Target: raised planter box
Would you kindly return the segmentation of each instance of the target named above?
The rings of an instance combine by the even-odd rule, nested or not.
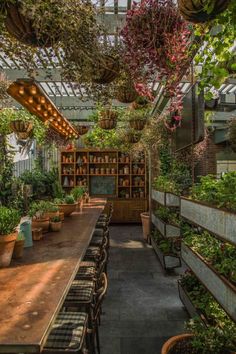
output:
[[[161,205],[169,207],[179,207],[180,205],[180,197],[174,194],[166,192],[161,192],[153,189],[152,192],[152,199],[159,203]]]
[[[156,215],[152,214],[152,222],[160,233],[165,237],[168,238],[176,238],[180,237],[180,228],[171,224],[168,224],[158,217]]]
[[[195,274],[198,278],[211,293],[219,304],[220,304],[234,321],[236,321],[236,287],[231,284],[227,279],[222,276],[208,264],[206,262],[199,254],[195,252],[189,247],[182,242],[181,249],[181,255],[183,260]]]
[[[197,310],[193,304],[191,300],[188,295],[188,294],[184,288],[181,284],[179,280],[178,282],[178,286],[179,296],[188,313],[191,318],[198,317],[202,319],[201,315]]]
[[[155,241],[151,235],[151,244],[156,253],[158,257],[160,262],[165,270],[170,270],[176,268],[181,267],[181,258],[176,255],[164,255],[161,251],[157,245]]]
[[[185,198],[181,198],[181,206],[180,210],[181,216],[198,226],[203,228],[221,238],[236,245],[236,214],[228,212],[224,210],[213,207],[194,201]]]

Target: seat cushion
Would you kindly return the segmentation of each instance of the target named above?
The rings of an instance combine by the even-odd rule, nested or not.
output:
[[[65,302],[68,306],[69,301],[70,302],[74,303],[78,302],[80,303],[85,302],[90,302],[93,300],[94,290],[94,283],[93,281],[81,280],[73,280],[72,284],[66,297]]]
[[[50,332],[47,340],[44,347],[46,349],[78,349],[81,347],[86,326],[87,322],[87,314],[83,312],[62,312],[64,313],[59,313],[54,323]]]
[[[78,271],[75,277],[75,279],[79,279],[94,278],[96,277],[97,270],[96,272],[96,265],[94,266],[80,266]]]

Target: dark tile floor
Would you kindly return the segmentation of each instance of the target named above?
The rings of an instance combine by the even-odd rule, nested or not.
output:
[[[111,244],[108,276],[109,286],[108,292],[103,307],[102,324],[100,328],[101,350],[101,354],[160,354],[162,345],[166,339],[173,335],[178,334],[183,332],[184,322],[187,318],[187,315],[178,296],[177,283],[177,274],[166,275],[162,269],[160,264],[151,246],[143,242],[142,237],[142,230],[140,226],[119,225],[110,227]]]

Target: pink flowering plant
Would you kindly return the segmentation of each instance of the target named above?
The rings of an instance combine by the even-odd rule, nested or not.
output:
[[[190,65],[192,58],[191,42],[192,28],[180,15],[176,6],[172,0],[144,0],[139,3],[133,3],[132,9],[128,11],[125,25],[121,32],[121,36],[125,49],[125,59],[132,75],[136,89],[142,96],[144,91],[147,96],[149,84],[158,79],[165,87],[165,95],[171,99],[171,103],[169,109],[170,112],[181,112],[182,106],[182,95],[178,86],[179,82],[188,69]]]

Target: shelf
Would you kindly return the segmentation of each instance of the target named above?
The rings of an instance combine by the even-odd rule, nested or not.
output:
[[[61,162],[62,165],[70,165],[74,164],[74,162]]]
[[[130,176],[130,174],[118,174],[118,176]]]
[[[117,176],[117,174],[87,174],[90,176]]]
[[[76,174],[76,176],[85,176],[86,178],[87,174]]]
[[[63,186],[63,188],[74,188],[74,186]]]
[[[145,174],[141,174],[131,173],[131,176],[143,176],[144,178]]]
[[[174,225],[167,223],[166,223],[161,219],[152,213],[152,222],[163,237],[170,238],[178,238],[181,236],[180,232],[180,228]]]
[[[90,166],[92,164],[107,164],[108,165],[113,164],[117,164],[117,162],[89,162]]]
[[[130,186],[120,186],[120,185],[117,187],[122,188],[130,188]]]
[[[74,176],[74,172],[73,174],[61,174],[61,176]]]
[[[135,188],[145,188],[145,186],[137,186],[133,185],[130,187]]]

